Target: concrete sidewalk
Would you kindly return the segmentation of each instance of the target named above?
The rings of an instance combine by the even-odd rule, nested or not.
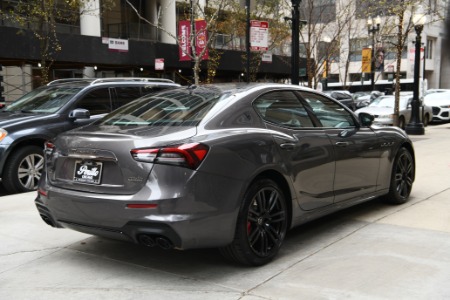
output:
[[[0,299],[65,299],[233,299],[255,300],[268,299],[450,299],[450,131],[450,124],[427,126],[425,136],[413,136],[416,151],[417,175],[411,199],[406,205],[389,206],[377,201],[369,202],[307,224],[290,231],[277,259],[269,265],[257,268],[245,268],[226,262],[215,249],[184,251],[166,251],[103,239],[65,229],[55,229],[48,226],[40,219],[33,202],[35,193],[5,196],[0,198]]]

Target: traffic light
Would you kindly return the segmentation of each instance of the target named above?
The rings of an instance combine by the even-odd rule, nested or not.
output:
[[[3,77],[4,76],[0,75],[0,102],[4,102],[5,100],[2,93],[3,93],[4,89],[3,84],[2,86],[3,82]],[[0,73],[3,69],[3,67],[0,63]]]

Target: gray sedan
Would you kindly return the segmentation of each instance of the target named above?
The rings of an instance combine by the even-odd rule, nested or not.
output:
[[[113,112],[92,124],[60,135],[45,145],[46,165],[35,202],[42,219],[51,226],[69,228],[87,233],[166,249],[219,248],[226,258],[246,265],[261,265],[269,262],[276,256],[290,228],[346,207],[381,196],[390,203],[400,204],[408,201],[415,175],[415,162],[412,142],[402,130],[392,127],[380,130],[371,128],[372,116],[361,113],[359,119],[347,108],[335,100],[309,89],[296,86],[275,84],[193,86],[162,92],[141,98]]]

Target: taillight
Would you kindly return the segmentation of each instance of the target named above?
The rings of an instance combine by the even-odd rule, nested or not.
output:
[[[203,144],[197,143],[192,143],[190,144],[186,144],[168,147],[156,148],[134,149],[130,151],[132,156],[136,161],[176,165],[188,167],[192,169],[196,169],[204,159],[209,149],[209,147]]]
[[[46,197],[47,197],[48,193],[46,191],[42,189],[38,189],[38,194],[43,196]]]
[[[44,144],[44,153],[48,155],[50,155],[56,148],[56,146],[50,141],[46,141]]]
[[[45,149],[49,149],[53,150],[55,147],[55,145],[50,141],[46,141],[44,145],[45,147]]]

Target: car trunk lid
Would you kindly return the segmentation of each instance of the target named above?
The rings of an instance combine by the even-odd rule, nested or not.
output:
[[[54,142],[55,147],[51,155],[47,155],[47,172],[51,185],[62,188],[88,192],[122,195],[133,194],[143,188],[147,181],[154,165],[152,162],[144,162],[135,160],[130,152],[134,149],[155,148],[176,144],[188,139],[196,134],[196,127],[181,128],[160,127],[123,129],[117,128],[102,128],[87,128],[83,130],[77,130],[60,135]]]

